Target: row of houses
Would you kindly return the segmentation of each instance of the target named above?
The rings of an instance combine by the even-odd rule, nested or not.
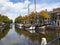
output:
[[[50,21],[55,23],[56,26],[60,26],[60,10],[55,10],[54,8],[54,10],[49,12],[49,13],[51,16],[51,17]]]
[[[37,16],[36,15],[37,19],[36,17],[36,23],[39,24],[43,25],[46,24],[51,24],[55,26],[60,26],[60,10],[58,10],[54,9],[53,11],[49,11],[48,14],[52,17],[49,19],[45,19],[43,20],[39,18],[38,13]]]

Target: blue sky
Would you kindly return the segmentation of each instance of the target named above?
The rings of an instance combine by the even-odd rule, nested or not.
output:
[[[36,0],[36,2],[40,4],[41,3],[46,3],[50,4],[51,3],[55,3],[60,2],[60,0]],[[24,2],[26,0],[10,0],[11,2],[16,3],[20,2]],[[33,3],[34,0],[28,0],[32,3]]]
[[[30,4],[29,8],[30,8],[29,12],[30,14],[33,10],[34,12],[34,0],[0,0],[0,14],[2,14],[8,16],[9,18],[14,20],[15,18],[21,15],[24,16],[28,14],[28,2]],[[54,8],[60,7],[60,0],[36,0],[37,4],[36,2],[36,8],[37,6],[36,11],[38,12],[42,10],[48,9],[46,10],[50,11]]]
[[[24,0],[10,0],[11,2],[16,3],[20,2],[24,2]]]

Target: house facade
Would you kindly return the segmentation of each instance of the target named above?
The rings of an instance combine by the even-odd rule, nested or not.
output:
[[[55,23],[55,26],[60,26],[60,10],[52,10],[54,11],[50,11],[49,13],[51,16],[51,20],[50,21]]]

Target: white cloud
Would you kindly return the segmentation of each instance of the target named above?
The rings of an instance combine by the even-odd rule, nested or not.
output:
[[[17,3],[13,5],[14,7],[13,8],[17,10],[19,10],[23,8],[23,3]]]
[[[16,17],[20,15],[24,15],[28,14],[28,8],[27,10],[28,4],[29,3],[31,2],[27,0],[26,0],[22,3],[23,2],[20,2],[13,4],[13,2],[9,2],[9,0],[0,0],[0,13],[6,15],[11,19],[15,19]],[[56,3],[50,4],[45,3],[41,4],[37,4],[37,12],[42,11],[40,10],[48,9],[48,11],[52,10],[54,8],[60,7],[60,2]],[[30,7],[30,12],[34,11],[34,4],[31,4]]]

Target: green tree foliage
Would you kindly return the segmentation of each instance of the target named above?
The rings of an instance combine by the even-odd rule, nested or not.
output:
[[[21,20],[23,20],[22,16],[18,16],[15,20],[15,23],[19,22],[17,23],[22,23],[23,21]]]
[[[11,18],[10,23],[13,23],[13,20]]]
[[[24,16],[19,16],[15,19],[15,23],[22,23],[33,22],[35,21],[35,13],[33,11],[31,14]]]
[[[29,21],[29,17],[27,15],[23,17],[23,23],[27,23]]]
[[[22,21],[22,23],[31,22],[31,23],[36,22],[36,13],[32,12],[32,13],[28,15],[21,17],[23,16],[18,16],[15,20],[15,22],[21,23]],[[40,18],[44,19],[49,18],[51,17],[49,16],[47,11],[41,11],[39,14]]]
[[[58,8],[52,9],[55,10],[60,10],[59,6]]]
[[[50,14],[49,16],[48,13],[45,9],[45,12],[43,9],[40,13],[39,11],[40,18],[41,18],[45,19],[50,18]]]
[[[0,24],[2,22],[6,23],[10,23],[10,19],[6,16],[0,14]]]
[[[0,32],[0,40],[4,37],[6,36],[9,31],[10,27],[9,26],[7,27],[3,27],[5,28],[1,31]]]
[[[29,21],[34,22],[35,22],[35,20],[36,16],[34,12],[33,11],[30,15],[29,13]]]

